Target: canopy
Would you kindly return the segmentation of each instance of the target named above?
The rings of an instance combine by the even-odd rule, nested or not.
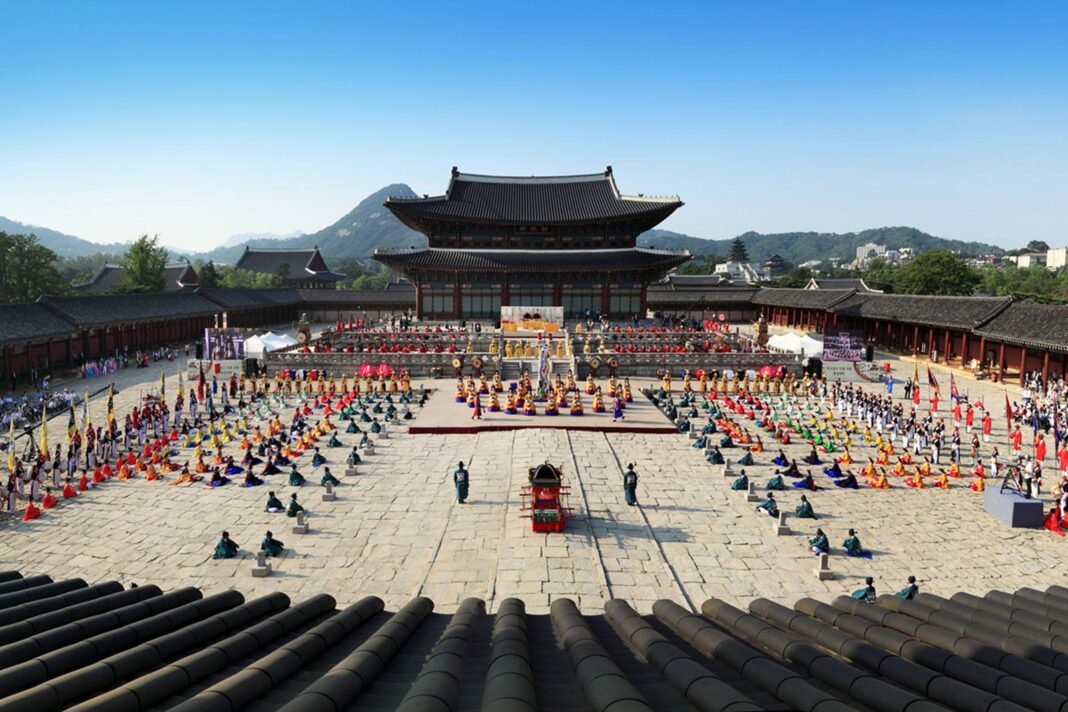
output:
[[[253,336],[245,341],[245,353],[247,358],[261,358],[265,353],[296,345],[297,341],[293,337],[286,335],[279,335],[272,332],[267,332],[266,334]]]
[[[806,334],[802,335],[792,332],[783,334],[776,334],[769,337],[768,342],[768,347],[782,352],[797,353],[812,357],[822,356],[824,343]]]

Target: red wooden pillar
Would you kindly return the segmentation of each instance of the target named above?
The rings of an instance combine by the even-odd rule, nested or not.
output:
[[[981,366],[985,367],[986,355],[986,345],[985,336],[981,336],[979,346],[979,361]]]
[[[1043,360],[1042,373],[1043,385],[1047,382],[1049,370],[1049,357],[1050,355],[1048,350],[1043,351]]]
[[[643,318],[647,312],[647,292],[646,285],[643,283],[640,289],[640,307],[638,313],[640,318]],[[701,315],[703,319],[704,314],[703,309]],[[609,304],[606,304],[606,311]],[[628,315],[622,315],[625,317]]]
[[[1026,364],[1027,348],[1022,346],[1020,349],[1019,374],[1019,382],[1021,386],[1024,384],[1024,377]]]
[[[919,347],[919,325],[914,325],[911,347],[913,351],[918,353]]]
[[[949,363],[950,356],[951,334],[950,330],[946,328],[944,335],[944,346],[943,350],[945,363]]]
[[[510,284],[508,280],[505,280],[502,286],[502,290],[501,301],[502,306],[506,306],[510,305]]]
[[[998,357],[998,362],[997,366],[999,375],[999,381],[1004,383],[1004,374],[1005,352],[1005,343],[999,344]]]
[[[962,333],[961,344],[961,366],[966,366],[969,356],[969,342],[970,332],[966,328]]]

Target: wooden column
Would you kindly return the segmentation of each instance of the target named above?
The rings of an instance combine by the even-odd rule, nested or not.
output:
[[[1004,371],[1005,349],[1005,344],[1000,342],[998,352],[998,362],[997,367],[999,375],[999,381],[1003,383],[1004,381]]]
[[[944,347],[943,351],[944,355],[944,361],[948,365],[951,355],[950,351],[951,339],[951,333],[949,329],[946,329],[944,335]]]
[[[1019,374],[1019,382],[1021,386],[1024,384],[1024,376],[1026,364],[1027,348],[1022,346],[1020,349]]]
[[[962,332],[961,345],[961,363],[962,367],[966,366],[969,355],[969,343],[970,331],[966,329]]]
[[[502,306],[510,306],[510,285],[509,280],[505,279],[502,285],[502,297],[501,302]]]
[[[454,284],[454,318],[459,319],[461,318],[462,308],[462,292],[461,288],[460,275],[455,275],[456,280]]]
[[[1048,350],[1043,351],[1043,359],[1042,374],[1043,384],[1047,383],[1049,368],[1050,354]]]

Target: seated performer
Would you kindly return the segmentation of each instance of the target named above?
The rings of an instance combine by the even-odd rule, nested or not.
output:
[[[780,474],[776,473],[767,483],[766,490],[780,491],[785,490],[784,482]]]
[[[838,462],[834,462],[831,467],[827,468],[823,468],[824,473],[828,476],[832,478],[838,478],[843,476],[843,472],[841,467]]]
[[[973,481],[967,484],[968,488],[976,492],[984,492],[985,488],[985,479],[981,475],[976,473],[973,470]]]
[[[830,550],[829,541],[822,529],[818,528],[816,532],[816,536],[809,540],[809,545],[814,554],[829,554]]]
[[[916,576],[910,575],[907,580],[907,585],[895,594],[896,597],[908,600],[913,600],[919,591],[919,588],[916,582]]]
[[[315,447],[314,454],[312,460],[312,468],[318,467],[326,463],[326,458],[320,454],[318,447]]]
[[[747,451],[743,455],[738,461],[738,464],[746,466],[752,466],[754,462],[751,452]]]
[[[243,487],[249,487],[258,486],[263,484],[264,480],[254,475],[251,470],[245,472]]]
[[[361,459],[357,449],[358,448],[354,446],[347,457],[346,462],[349,466],[354,466],[360,463]]]
[[[773,494],[769,492],[766,499],[756,507],[757,512],[762,512],[776,519],[779,515],[778,506]]]
[[[818,465],[822,464],[822,463],[818,456],[815,446],[814,445],[811,449],[810,453],[803,458],[803,461],[811,465]]]
[[[49,509],[53,508],[57,505],[58,501],[51,493],[52,491],[50,487],[45,487],[45,493],[42,499],[42,509]]]
[[[213,488],[222,486],[227,484],[231,481],[229,478],[222,475],[218,467],[215,467],[212,472],[211,479],[206,484]]]
[[[707,435],[702,434],[693,442],[692,447],[696,449],[704,449],[707,445]]]
[[[872,488],[881,489],[889,489],[890,487],[884,467],[878,476],[868,479],[868,483]]]
[[[291,467],[288,481],[290,486],[297,487],[302,486],[305,482],[305,478],[299,473],[294,463]]]
[[[514,415],[518,413],[515,396],[513,392],[509,391],[506,396],[505,413],[510,415]]]
[[[731,487],[732,490],[748,490],[749,486],[749,482],[748,477],[743,470],[740,476],[733,481]]]
[[[497,390],[495,390],[490,393],[490,396],[488,410],[490,412],[500,412],[501,408]],[[410,412],[407,416],[410,417]]]
[[[802,476],[797,463],[796,460],[792,460],[787,468],[782,473],[786,475],[792,477],[798,477]]]
[[[924,481],[924,476],[920,468],[916,468],[916,475],[906,478],[905,484],[909,487],[920,489],[926,489],[927,487]]]
[[[62,492],[63,499],[70,499],[76,497],[78,493],[71,483],[72,479],[69,475],[66,479]]]
[[[725,459],[718,446],[713,446],[708,455],[707,459],[710,464],[719,465],[725,464]]]
[[[331,473],[329,467],[324,467],[324,469],[320,484],[325,487],[328,483],[334,486],[340,485],[340,481]]]
[[[853,592],[851,595],[853,599],[860,600],[870,603],[874,603],[876,599],[876,590],[874,586],[874,578],[869,576],[865,580],[865,585],[864,587]]]
[[[855,475],[850,471],[845,474],[845,476],[834,481],[835,485],[842,488],[859,489],[859,486]]]
[[[812,474],[809,472],[800,480],[793,482],[792,486],[799,488],[807,489],[811,491],[816,491],[820,489],[816,484]]]
[[[802,494],[800,504],[795,509],[795,517],[800,518],[810,518],[815,519],[817,518],[811,505],[806,495]]]
[[[281,501],[276,496],[274,491],[270,491],[268,496],[265,511],[271,513],[278,513],[283,511],[284,507]]]
[[[332,434],[327,442],[326,446],[330,448],[343,447],[343,444],[337,437],[336,431],[331,433]]]
[[[265,554],[267,556],[280,556],[283,550],[283,543],[273,538],[273,533],[268,530],[265,535],[261,543],[261,549]]]
[[[298,513],[305,512],[304,508],[297,502],[297,494],[293,493],[290,498],[286,512],[286,517],[296,517]]]
[[[230,539],[230,535],[227,531],[223,531],[220,539],[215,548],[213,559],[227,559],[236,557],[239,546],[237,543]]]
[[[862,546],[858,536],[856,535],[855,530],[851,528],[848,532],[848,538],[844,540],[842,545],[845,549],[847,554],[852,557],[871,558],[871,553],[865,550]]]
[[[773,460],[773,464],[780,467],[787,467],[789,461],[786,456],[783,450],[779,448],[778,454]]]

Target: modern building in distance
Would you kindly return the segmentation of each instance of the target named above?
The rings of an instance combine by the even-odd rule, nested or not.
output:
[[[102,294],[122,285],[125,279],[124,268],[120,265],[105,263],[90,282],[73,286],[76,292],[88,294]],[[169,292],[195,288],[199,286],[199,278],[193,266],[187,261],[181,261],[176,263],[167,264],[165,268],[165,284],[164,291]]]
[[[1054,271],[1068,266],[1068,247],[1048,248],[1046,255],[1046,265],[1047,269]]]
[[[762,267],[746,262],[729,262],[717,264],[714,271],[736,285],[755,285],[771,279]]]
[[[536,177],[507,177],[462,173],[454,166],[445,195],[388,199],[384,205],[406,225],[428,236],[428,247],[376,251],[373,257],[411,280],[417,287],[417,315],[430,319],[499,318],[500,306],[563,306],[566,318],[582,317],[588,312],[623,318],[646,313],[646,286],[691,258],[690,253],[636,247],[636,236],[656,226],[684,204],[677,196],[665,197],[620,194],[611,167],[594,174]]]
[[[310,249],[282,249],[250,248],[246,245],[244,251],[235,264],[235,268],[257,273],[274,275],[282,271],[286,273],[285,284],[280,286],[308,288],[334,288],[337,282],[347,275],[334,272],[329,269],[317,246]]]

